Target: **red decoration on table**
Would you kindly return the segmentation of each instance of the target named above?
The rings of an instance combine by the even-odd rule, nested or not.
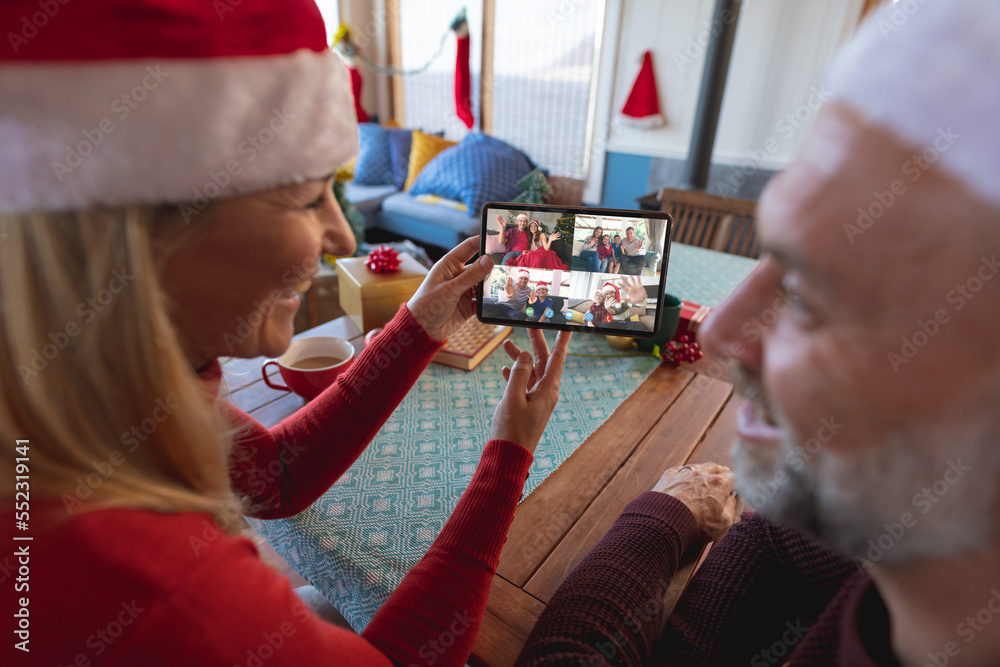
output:
[[[386,246],[381,246],[370,252],[364,263],[367,268],[375,273],[390,273],[398,271],[401,263],[398,252]]]
[[[698,343],[691,340],[689,336],[683,334],[678,341],[671,341],[659,349],[663,362],[677,368],[681,362],[685,362],[692,363],[702,358],[703,354]]]
[[[673,339],[678,340],[683,336],[688,335],[692,340],[700,325],[711,311],[711,307],[705,306],[687,301],[682,301],[682,305],[679,325]]]

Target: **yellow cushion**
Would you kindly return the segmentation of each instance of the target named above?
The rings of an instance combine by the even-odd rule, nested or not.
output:
[[[467,212],[468,208],[464,203],[429,194],[425,194],[421,195],[417,195],[415,198],[418,202],[446,206],[460,211]]]
[[[407,177],[403,190],[408,190],[420,172],[438,153],[456,144],[455,142],[414,130],[412,134],[412,142]]]

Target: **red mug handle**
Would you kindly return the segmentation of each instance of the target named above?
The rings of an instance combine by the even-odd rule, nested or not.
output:
[[[272,364],[278,367],[278,363],[276,359],[269,359],[262,365],[262,374],[265,384],[269,387],[276,390],[289,392],[293,391],[289,387],[272,383],[267,373],[267,367]]]

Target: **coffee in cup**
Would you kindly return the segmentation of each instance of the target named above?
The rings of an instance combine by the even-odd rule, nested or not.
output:
[[[293,392],[307,400],[314,398],[333,383],[339,375],[349,368],[353,360],[355,350],[352,344],[344,339],[332,337],[314,337],[293,340],[287,351],[278,358],[267,360],[261,368],[265,384],[273,389]],[[273,365],[278,367],[279,373],[286,386],[274,383],[268,375],[268,366]]]

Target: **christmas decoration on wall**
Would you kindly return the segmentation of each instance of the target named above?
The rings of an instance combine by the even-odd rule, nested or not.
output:
[[[348,69],[350,76],[356,114],[358,123],[364,123],[369,121],[369,116],[361,105],[362,77],[356,65],[356,57],[359,53],[352,40],[350,30],[345,24],[341,24],[334,38],[334,48],[342,57]]]
[[[643,129],[652,129],[665,125],[666,121],[661,113],[655,76],[652,60],[651,52],[647,50],[643,54],[641,67],[618,120],[622,124]]]
[[[370,253],[364,263],[369,270],[375,273],[390,273],[399,271],[401,263],[398,252],[384,245],[378,247]]]
[[[387,76],[409,76],[419,74],[427,70],[443,51],[449,35],[454,32],[457,38],[456,61],[454,87],[455,93],[456,115],[470,129],[474,123],[471,100],[470,41],[466,10],[463,6],[442,37],[438,50],[425,64],[418,68],[407,70],[379,65],[363,54],[352,39],[351,30],[346,24],[341,24],[335,36],[333,47],[344,59],[350,71],[355,95],[356,110],[358,114],[358,122],[368,122],[368,116],[360,105],[360,99],[362,83],[361,75],[355,64],[358,60],[376,74]]]
[[[454,88],[455,96],[456,114],[466,127],[471,129],[475,121],[472,113],[471,92],[470,49],[470,36],[464,8],[452,24],[451,29],[457,35],[457,43]]]

